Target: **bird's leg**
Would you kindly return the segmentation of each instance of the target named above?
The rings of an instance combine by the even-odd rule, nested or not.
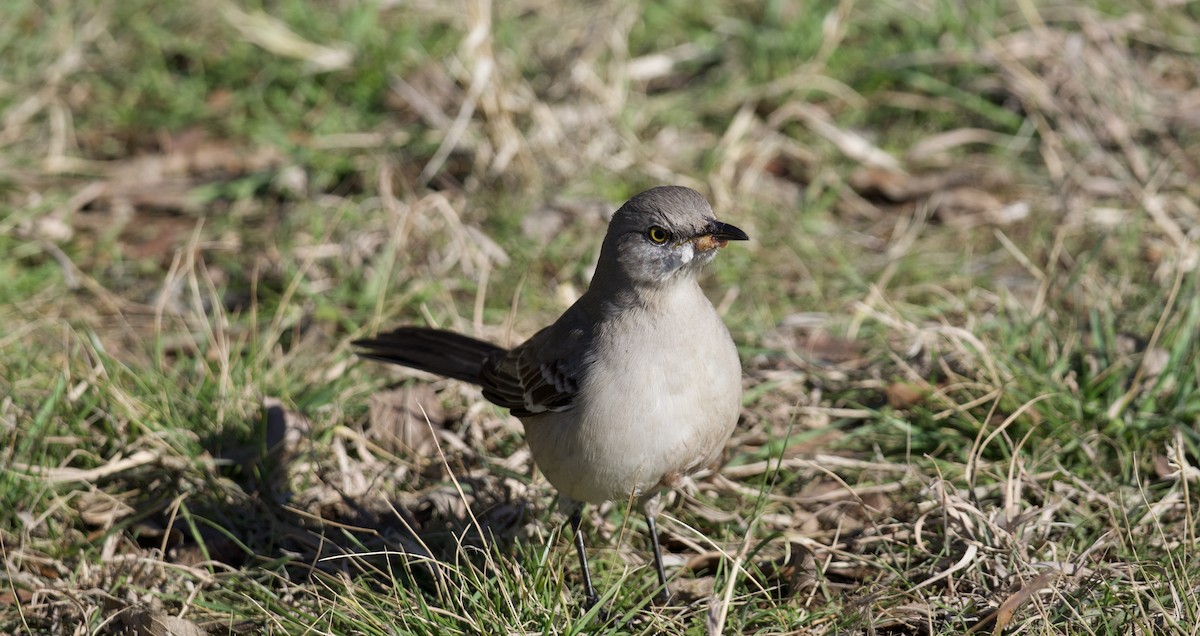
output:
[[[670,598],[657,530],[656,518],[661,510],[661,494],[655,494],[644,501],[642,505],[646,518],[654,563],[658,579],[659,587],[655,595],[656,599],[662,603],[668,602]]]
[[[590,608],[597,604],[598,600],[592,581],[589,567],[587,562],[582,527],[582,516],[583,504],[577,504],[570,515],[570,522],[574,532],[574,540],[579,560],[585,588],[585,599],[586,607]]]
[[[663,564],[662,557],[657,532],[655,516],[646,516],[654,562],[659,582],[659,588],[655,595],[657,600],[664,603],[670,601],[670,595],[668,591],[665,570]]]

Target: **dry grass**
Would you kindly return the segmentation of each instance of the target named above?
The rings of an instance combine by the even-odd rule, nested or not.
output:
[[[17,633],[928,633],[1195,633],[1198,425],[1200,421],[1200,205],[1200,22],[1189,4],[1146,3],[1112,12],[1085,5],[863,5],[582,6],[475,2],[363,6],[208,6],[215,11],[129,3],[98,8],[13,6],[0,49],[14,65],[0,72],[0,320],[0,583],[0,630]],[[626,196],[657,182],[696,186],[756,241],[716,263],[710,289],[741,347],[746,372],[743,420],[721,465],[696,477],[669,506],[663,534],[676,602],[654,607],[643,530],[619,503],[591,511],[587,530],[608,612],[581,612],[571,549],[512,418],[484,404],[470,386],[355,363],[347,342],[389,324],[422,321],[515,343],[560,312],[587,283],[606,216]]]

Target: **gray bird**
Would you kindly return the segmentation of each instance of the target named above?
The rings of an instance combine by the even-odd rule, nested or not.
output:
[[[741,396],[741,368],[736,348],[724,323],[697,283],[697,274],[728,241],[749,240],[741,229],[717,220],[704,196],[689,188],[667,185],[641,192],[622,206],[610,221],[591,286],[560,318],[512,350],[449,331],[417,327],[405,327],[354,343],[364,357],[405,366],[479,385],[485,398],[521,419],[534,461],[558,492],[572,525],[589,608],[598,601],[587,563],[581,527],[583,504],[635,498],[645,512],[661,597],[666,595],[666,578],[656,528],[662,490],[718,458],[738,420]]]

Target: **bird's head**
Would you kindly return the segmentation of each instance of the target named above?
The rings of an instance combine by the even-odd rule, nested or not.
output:
[[[729,241],[749,240],[748,234],[736,227],[716,220],[710,205],[702,195],[689,188],[677,186],[661,186],[642,192],[625,203],[614,215],[610,222],[597,269],[598,274],[603,270],[612,271],[638,285],[661,285],[683,276],[692,276],[715,257],[717,251]]]

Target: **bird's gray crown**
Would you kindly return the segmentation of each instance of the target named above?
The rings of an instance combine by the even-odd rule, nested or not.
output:
[[[679,186],[660,186],[639,193],[624,204],[614,215],[609,227],[609,234],[631,232],[645,232],[652,226],[657,225],[680,237],[690,237],[700,234],[715,217],[710,204],[700,193],[690,188]]]

